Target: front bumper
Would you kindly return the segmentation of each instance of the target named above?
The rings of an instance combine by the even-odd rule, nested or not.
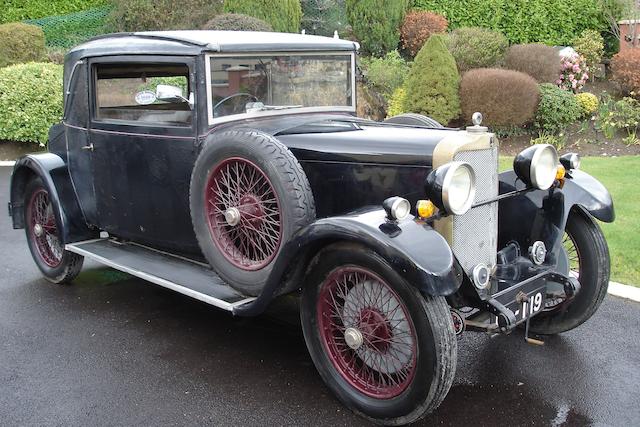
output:
[[[557,297],[558,288],[562,287],[562,305],[574,298],[580,289],[580,284],[576,278],[563,275],[551,270],[547,270],[512,285],[494,294],[489,298],[481,301],[479,308],[484,312],[490,314],[490,321],[484,325],[481,329],[488,332],[495,332],[508,333],[518,325],[537,315],[544,312],[548,298]],[[469,325],[478,325],[473,320]]]

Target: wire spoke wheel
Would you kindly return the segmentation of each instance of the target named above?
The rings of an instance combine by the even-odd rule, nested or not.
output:
[[[562,244],[567,256],[568,266],[568,274],[573,277],[579,280],[580,274],[580,258],[576,243],[573,239],[570,234],[565,231],[563,238]],[[564,296],[554,295],[548,295],[545,304],[544,311],[553,311],[559,308],[564,303],[566,298]]]
[[[332,271],[322,285],[317,304],[317,314],[320,337],[331,362],[351,386],[367,396],[378,398],[393,398],[406,390],[413,380],[417,364],[416,357],[417,340],[414,326],[407,308],[395,291],[380,277],[368,270],[353,266],[343,266]]]
[[[258,270],[269,264],[278,252],[282,238],[282,222],[279,201],[273,186],[266,174],[254,163],[246,159],[236,157],[227,159],[216,166],[209,175],[205,189],[205,204],[206,216],[213,241],[226,259],[235,266],[244,270]]]
[[[51,268],[56,268],[61,264],[63,256],[63,250],[54,213],[52,204],[49,199],[49,195],[45,189],[41,188],[34,192],[29,202],[27,209],[27,223],[29,235],[38,254],[44,263]]]

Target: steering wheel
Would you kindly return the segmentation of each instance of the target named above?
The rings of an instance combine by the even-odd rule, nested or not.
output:
[[[240,92],[233,94],[226,97],[221,100],[217,103],[215,105],[213,108],[213,115],[216,116],[216,112],[218,108],[222,107],[225,103],[236,98],[241,97],[247,97],[252,98],[253,101],[256,102],[258,101],[258,98],[252,94],[248,93],[245,93]]]

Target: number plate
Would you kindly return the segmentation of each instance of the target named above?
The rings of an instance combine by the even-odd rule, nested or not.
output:
[[[541,311],[544,306],[544,296],[542,291],[538,291],[529,295],[527,300],[523,302],[520,309],[520,313],[515,314],[518,320],[525,320],[529,317],[531,317]]]

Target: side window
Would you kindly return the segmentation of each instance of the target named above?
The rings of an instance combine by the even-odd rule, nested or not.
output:
[[[189,85],[189,70],[187,66],[179,64],[150,64],[128,63],[126,64],[96,64],[95,69],[95,100],[96,110],[95,115],[97,120],[111,120],[153,124],[160,124],[184,126],[192,124],[192,112],[189,100],[191,89]]]

